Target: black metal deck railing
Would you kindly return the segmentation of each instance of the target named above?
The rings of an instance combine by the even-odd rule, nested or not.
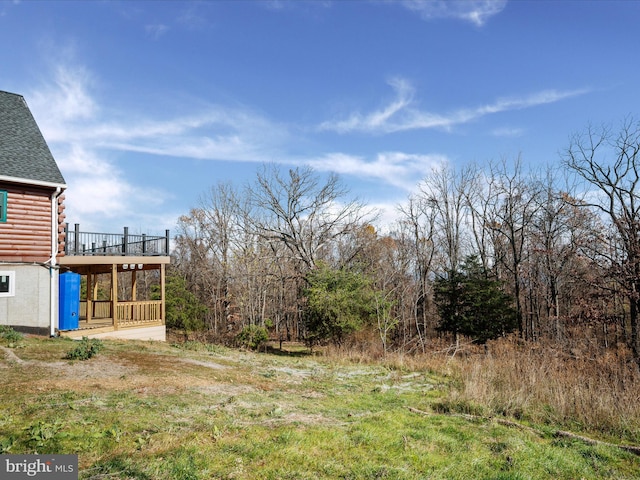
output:
[[[169,255],[169,230],[165,230],[165,236],[150,236],[145,234],[137,235],[129,234],[128,227],[124,227],[123,233],[115,234],[84,232],[79,232],[79,224],[75,224],[73,231],[66,225],[65,232],[66,236],[65,247],[65,255],[72,256],[152,256]]]

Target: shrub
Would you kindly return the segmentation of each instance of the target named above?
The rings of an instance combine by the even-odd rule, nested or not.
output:
[[[204,320],[207,312],[207,308],[188,288],[187,281],[182,277],[176,274],[167,276],[165,293],[166,295],[166,324],[168,328],[182,329],[186,332],[200,331],[205,329],[206,325]],[[152,295],[152,299],[158,300],[160,297],[159,287],[156,286]]]
[[[358,331],[372,320],[379,306],[388,303],[382,299],[380,293],[373,288],[371,279],[359,271],[344,269],[334,269],[325,264],[320,263],[315,270],[310,271],[306,278],[308,285],[304,292],[306,303],[303,314],[307,331],[306,340],[309,345],[330,340],[336,345],[342,345],[346,337]]]
[[[14,330],[13,328],[6,326],[0,326],[0,338],[1,338],[7,341],[9,347],[12,348],[16,346],[18,342],[24,338],[23,334]]]
[[[250,325],[243,327],[242,331],[237,335],[236,340],[241,346],[255,350],[259,349],[268,339],[268,334],[265,327],[254,325]]]
[[[82,339],[76,347],[68,352],[64,358],[71,360],[87,360],[91,358],[99,352],[104,346],[102,341],[97,339],[90,339],[87,337],[83,337]]]

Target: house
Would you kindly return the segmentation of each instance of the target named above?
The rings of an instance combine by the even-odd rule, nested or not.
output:
[[[5,92],[0,92],[0,324],[16,326],[28,331],[54,333],[57,323],[58,266],[60,223],[63,219],[65,181],[23,97]]]
[[[0,91],[0,325],[8,325],[22,331],[50,335],[132,338],[162,340],[166,339],[164,290],[165,266],[169,264],[169,231],[162,237],[130,235],[126,227],[122,234],[83,233],[76,224],[71,232],[65,223],[64,192],[67,186],[42,134],[23,97],[16,94]],[[60,322],[60,274],[73,271],[83,279],[84,298],[78,299],[77,324]],[[141,300],[137,299],[137,278],[140,271],[150,272],[158,284],[159,300]],[[97,286],[101,276],[106,276],[109,287],[109,300],[97,299]],[[119,288],[117,282],[128,276],[127,288]]]

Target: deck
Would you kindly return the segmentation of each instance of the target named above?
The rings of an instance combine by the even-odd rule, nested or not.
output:
[[[170,233],[167,229],[164,236],[152,236],[144,234],[134,235],[129,233],[128,227],[124,227],[123,232],[115,234],[109,233],[81,232],[79,224],[75,224],[73,230],[65,226],[65,256],[112,256],[116,255],[129,256],[168,256],[170,251]]]
[[[130,235],[126,226],[122,234],[82,233],[77,224],[72,232],[66,230],[65,255],[59,258],[59,263],[62,270],[68,270],[79,274],[84,277],[85,293],[80,299],[78,330],[59,331],[60,335],[75,338],[79,338],[84,336],[98,338],[107,336],[125,338],[142,338],[154,331],[151,339],[165,339],[165,267],[170,263],[169,250],[169,231],[164,236]],[[140,271],[159,270],[158,277],[160,300],[137,299],[137,276]],[[106,300],[98,300],[98,277],[107,275],[110,280],[110,298]],[[123,277],[130,282],[128,298],[118,298],[118,277]],[[96,240],[100,239],[99,247]]]

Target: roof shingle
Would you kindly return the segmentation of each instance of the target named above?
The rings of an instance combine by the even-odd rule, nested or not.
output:
[[[24,182],[32,181],[63,185],[65,181],[27,104],[21,95],[0,91],[0,176],[14,178],[19,181]]]

